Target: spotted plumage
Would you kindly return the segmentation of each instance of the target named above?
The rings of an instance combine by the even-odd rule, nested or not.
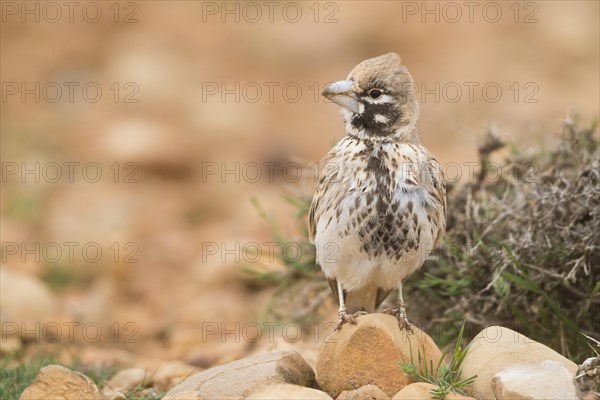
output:
[[[323,270],[339,300],[340,306],[338,327],[365,311],[372,312],[392,289],[399,289],[399,304],[391,312],[397,316],[402,326],[409,327],[402,297],[402,281],[423,264],[430,251],[439,243],[445,229],[446,195],[444,181],[438,161],[421,143],[418,126],[419,107],[414,95],[413,79],[396,54],[391,53],[362,62],[354,68],[346,80],[333,83],[326,88],[323,95],[342,106],[347,135],[321,160],[319,180],[309,213],[309,234],[317,249],[317,261]]]

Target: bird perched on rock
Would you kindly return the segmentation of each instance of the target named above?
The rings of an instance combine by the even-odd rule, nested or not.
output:
[[[347,135],[321,159],[318,183],[309,212],[309,234],[316,247],[316,259],[329,281],[330,287],[339,298],[339,318],[336,329],[348,321],[355,323],[355,317],[374,311],[393,289],[398,289],[398,300],[394,309],[384,311],[397,316],[401,328],[412,329],[407,317],[402,291],[403,280],[421,266],[431,251],[440,241],[446,226],[446,197],[445,184],[439,163],[422,144],[419,131],[419,105],[415,97],[413,79],[396,53],[388,54],[360,62],[345,79],[328,85],[321,95],[342,107]]]

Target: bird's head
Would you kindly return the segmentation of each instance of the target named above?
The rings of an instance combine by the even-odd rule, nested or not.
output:
[[[345,80],[332,83],[326,87],[321,95],[343,107],[344,116],[347,132],[361,138],[387,138],[411,142],[420,140],[418,130],[419,106],[415,96],[414,82],[409,72],[401,63],[400,57],[394,53],[390,53],[363,61],[353,69]]]

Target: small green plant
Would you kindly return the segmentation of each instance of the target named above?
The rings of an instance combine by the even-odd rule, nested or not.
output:
[[[417,357],[416,364],[411,350],[410,362],[400,362],[399,364],[402,371],[412,377],[415,382],[425,382],[438,386],[430,391],[434,399],[444,400],[450,392],[465,395],[464,388],[473,383],[477,376],[473,376],[463,379],[462,376],[461,366],[468,351],[468,346],[462,349],[462,342],[465,322],[463,322],[458,334],[450,362],[447,366],[444,362],[446,358],[447,352],[443,354],[437,366],[433,367],[433,363],[430,359],[429,365],[421,354],[420,350],[417,351]]]

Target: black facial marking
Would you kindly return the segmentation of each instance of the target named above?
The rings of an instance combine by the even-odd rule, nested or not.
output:
[[[395,103],[374,104],[364,101],[364,111],[360,114],[354,114],[351,119],[351,123],[354,128],[359,130],[364,129],[369,135],[380,136],[386,136],[394,132],[394,126],[398,119],[402,119],[401,111],[397,108]],[[383,123],[375,120],[376,115],[380,115],[386,118],[387,122]]]

